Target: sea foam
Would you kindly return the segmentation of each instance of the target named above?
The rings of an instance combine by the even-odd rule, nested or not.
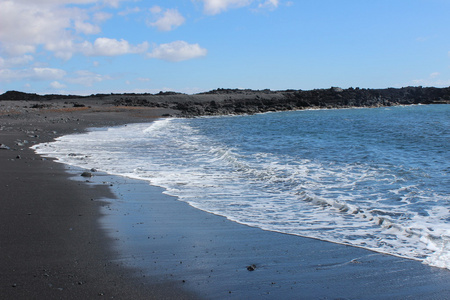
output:
[[[412,119],[416,120],[418,114],[426,116],[427,106],[415,108],[371,109],[336,111],[279,113],[253,116],[188,119],[163,119],[147,124],[134,124],[60,137],[54,142],[34,146],[35,151],[43,156],[56,157],[61,162],[89,169],[94,168],[112,174],[145,180],[154,185],[164,187],[167,193],[173,195],[199,209],[226,217],[233,221],[267,230],[308,237],[365,248],[375,251],[417,260],[435,266],[450,269],[450,234],[448,186],[435,183],[448,181],[448,161],[439,161],[445,157],[448,129],[434,126],[435,131],[423,127],[415,135],[408,128]],[[435,163],[423,158],[424,153],[434,155]],[[445,122],[439,118],[439,114],[434,112],[434,122]],[[398,133],[392,129],[393,122],[397,124]]]

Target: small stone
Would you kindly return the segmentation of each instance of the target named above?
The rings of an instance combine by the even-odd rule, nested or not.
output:
[[[247,266],[247,270],[250,271],[254,271],[256,269],[256,265],[254,264]]]
[[[84,172],[80,175],[83,177],[92,177],[93,176],[91,172]]]

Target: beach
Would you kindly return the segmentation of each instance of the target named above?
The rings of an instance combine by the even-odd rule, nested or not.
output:
[[[223,217],[204,212],[163,193],[162,188],[150,186],[145,182],[94,172],[92,177],[81,177],[83,170],[66,166],[38,156],[29,147],[37,143],[48,142],[61,135],[80,132],[91,127],[115,126],[130,123],[147,122],[175,112],[169,109],[145,107],[118,107],[98,100],[85,106],[78,106],[55,100],[50,105],[32,108],[33,103],[22,101],[0,101],[0,144],[1,206],[0,249],[2,256],[0,264],[1,299],[72,299],[102,297],[124,299],[402,299],[447,299],[450,292],[450,271],[424,265],[419,262],[373,252],[363,249],[295,236],[266,231],[232,222]]]
[[[91,108],[76,108],[62,101],[57,101],[51,105],[51,109],[32,109],[29,102],[13,101],[1,102],[1,143],[10,149],[0,149],[1,169],[1,236],[0,250],[2,257],[0,264],[1,299],[71,299],[90,298],[100,296],[128,299],[158,299],[171,298],[188,299],[193,297],[176,284],[168,283],[147,285],[132,277],[133,271],[115,262],[115,257],[111,250],[112,240],[100,229],[98,221],[101,216],[100,208],[107,203],[93,200],[114,197],[107,185],[90,188],[86,183],[69,180],[69,175],[63,165],[39,158],[29,147],[35,143],[49,141],[60,135],[77,132],[92,126],[112,126],[136,120],[143,122],[162,114],[151,109],[143,110],[139,112],[92,104]]]

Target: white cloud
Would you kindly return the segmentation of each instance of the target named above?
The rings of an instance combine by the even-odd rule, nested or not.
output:
[[[105,38],[97,38],[93,44],[89,42],[85,41],[82,45],[80,51],[88,56],[114,56],[128,54],[139,53],[143,53],[147,50],[149,46],[147,42],[145,42],[136,46],[130,45],[128,41],[121,39],[120,41],[115,39]]]
[[[42,80],[60,79],[64,77],[66,73],[64,70],[52,68],[33,68],[33,76],[32,74],[33,79]]]
[[[110,6],[115,8],[119,7],[121,1],[125,1],[123,0],[103,0],[104,3]],[[97,2],[96,0],[95,2]]]
[[[50,83],[51,88],[56,89],[62,89],[66,88],[66,85],[63,84],[57,81],[54,81]]]
[[[415,79],[417,80],[412,80],[413,85],[420,86],[424,86],[429,87],[433,86],[434,87],[446,87],[450,86],[450,78],[449,80],[439,79],[441,80],[422,79]]]
[[[430,78],[435,78],[439,76],[441,74],[439,72],[435,72],[430,74]]]
[[[5,59],[2,57],[0,57],[0,68],[6,68],[15,67],[28,64],[29,63],[34,60],[33,56],[29,55],[21,55],[23,56],[10,57],[12,58]]]
[[[450,86],[450,81],[449,79],[445,79],[439,78],[442,74],[438,72],[433,72],[425,79],[418,79],[412,80],[413,85],[427,86],[444,87]]]
[[[82,4],[97,3],[102,1],[96,0],[16,0],[13,2],[27,4],[47,5],[52,5],[71,4]]]
[[[154,7],[150,8],[150,12],[154,14],[158,14],[162,12],[162,8],[159,6],[152,6]]]
[[[9,1],[1,1],[0,5],[0,39],[3,50],[10,54],[19,55],[36,51],[37,44],[38,45],[61,39],[64,34],[65,28],[70,27],[70,20],[67,16],[68,11],[64,9],[59,9],[53,10],[47,6],[41,6],[34,4],[24,5],[21,1],[17,2]]]
[[[250,5],[253,1],[254,0],[200,0],[203,2],[204,6],[204,12],[207,14],[214,15],[220,13],[229,9],[230,8],[236,8]]]
[[[101,33],[100,23],[112,17],[110,13],[99,11],[99,4],[104,4],[116,7],[121,0],[48,0],[8,0],[0,2],[0,52],[10,57],[20,56],[36,52],[41,45],[46,50],[53,52],[56,57],[64,59],[70,59],[74,53],[86,51],[87,42],[82,42],[84,39],[83,35],[92,35]],[[120,48],[104,49],[102,42],[109,42],[105,39],[99,39],[91,47],[90,55],[119,55],[116,53],[128,53],[145,52],[146,47],[137,49],[122,40],[115,43],[111,39],[109,44]],[[93,4],[93,6],[82,8],[68,6],[72,4]]]
[[[154,58],[160,59],[173,62],[177,62],[191,59],[206,56],[207,50],[201,47],[197,44],[190,44],[184,41],[177,41],[170,43],[166,44],[162,44],[154,48],[152,52],[148,54],[149,57]]]
[[[132,45],[127,41],[123,39],[119,40],[102,37],[103,38],[98,38],[92,43],[88,41],[78,44],[74,43],[71,39],[62,39],[58,41],[48,43],[45,48],[50,51],[54,52],[55,56],[64,59],[70,59],[74,53],[80,53],[87,56],[115,56],[129,54],[145,53],[149,47],[147,41],[137,45]]]
[[[109,13],[103,12],[97,12],[99,13],[94,13],[93,18],[94,21],[98,23],[101,23],[111,18],[112,18],[113,15]]]
[[[123,16],[124,16],[131,14],[138,13],[142,10],[138,7],[131,8],[127,7],[124,11],[119,12],[118,15]]]
[[[204,11],[206,14],[213,15],[221,13],[233,8],[238,8],[248,6],[254,3],[257,4],[258,9],[268,9],[272,10],[277,8],[280,4],[280,0],[196,0],[202,2],[204,7]],[[291,5],[291,2],[288,2],[287,5]]]
[[[68,38],[64,39],[65,38],[62,39],[53,41],[49,41],[45,46],[45,49],[54,52],[54,55],[59,58],[67,60],[70,59],[76,50],[76,45],[72,39]]]
[[[0,82],[8,82],[13,80],[20,79],[24,78],[24,76],[20,76],[19,72],[15,70],[7,69],[2,69],[4,68],[0,69]]]
[[[75,30],[80,33],[87,34],[97,34],[101,32],[100,26],[80,21],[75,21]]]
[[[150,9],[150,10],[153,14],[157,16],[157,20],[154,22],[149,23],[150,26],[153,26],[158,28],[158,30],[163,31],[170,31],[181,25],[185,22],[185,18],[175,9],[169,9],[165,10],[162,14],[162,10],[160,7],[156,6]]]
[[[12,80],[20,80],[24,79],[37,80],[54,80],[61,79],[67,74],[64,70],[52,68],[39,68],[35,68],[23,69],[18,70],[14,69],[0,69],[0,81],[4,81],[8,82]]]
[[[275,9],[276,8],[279,6],[279,0],[267,0],[262,3],[259,4],[258,7],[261,8]]]
[[[110,80],[111,78],[110,76],[98,74],[85,70],[82,70],[75,72],[75,77],[69,78],[66,81],[73,84],[77,84],[87,86],[91,86],[95,84],[106,80]]]

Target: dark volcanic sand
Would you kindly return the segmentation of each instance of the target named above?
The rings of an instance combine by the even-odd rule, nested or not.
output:
[[[134,271],[121,265],[110,248],[112,242],[99,227],[98,221],[101,216],[100,208],[107,203],[91,200],[114,196],[106,185],[93,187],[81,182],[70,180],[65,167],[50,160],[43,160],[27,147],[33,144],[51,140],[59,135],[76,132],[92,126],[110,126],[127,122],[144,122],[160,116],[167,111],[150,109],[122,109],[100,104],[91,108],[74,108],[61,102],[53,103],[52,109],[24,109],[31,103],[3,101],[0,105],[0,143],[9,146],[10,150],[0,149],[0,299],[89,299],[101,296],[119,299],[177,299],[197,298],[182,290],[181,284],[168,281],[155,284],[156,280],[133,277]]]
[[[82,169],[68,168],[51,160],[42,160],[29,149],[30,145],[51,140],[59,135],[82,131],[85,127],[110,126],[132,122],[144,122],[174,111],[146,108],[118,108],[99,102],[88,103],[91,107],[75,108],[55,100],[50,108],[37,109],[23,108],[31,103],[0,101],[0,143],[9,146],[10,150],[0,149],[0,299],[88,299],[100,297],[123,299],[309,299],[450,299],[450,272],[413,261],[371,252],[367,250],[265,231],[231,222],[222,217],[203,212],[162,193],[162,189],[150,186],[145,182],[100,174],[88,179],[80,177]],[[250,271],[246,268],[253,265],[254,270]]]

